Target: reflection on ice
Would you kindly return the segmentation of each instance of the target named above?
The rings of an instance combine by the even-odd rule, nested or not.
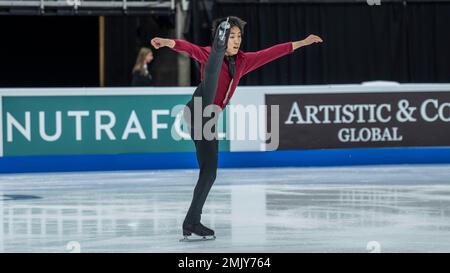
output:
[[[324,168],[307,168],[220,170],[217,181],[204,208],[203,222],[216,230],[217,240],[213,242],[184,244],[177,241],[181,238],[181,224],[190,201],[196,177],[196,170],[115,172],[0,175],[0,252],[253,252],[367,252],[368,246],[377,246],[384,252],[450,252],[450,165],[431,166],[399,166]]]

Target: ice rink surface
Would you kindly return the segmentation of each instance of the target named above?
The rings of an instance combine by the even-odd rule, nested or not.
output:
[[[216,231],[217,239],[213,241],[199,242],[178,242],[182,237],[181,225],[190,202],[198,170],[130,171],[106,172],[20,174],[0,175],[0,252],[246,252],[450,252],[450,165],[407,165],[395,166],[310,168],[221,169],[204,208],[202,222]]]

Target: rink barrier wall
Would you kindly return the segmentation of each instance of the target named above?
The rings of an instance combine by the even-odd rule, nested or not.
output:
[[[359,149],[335,149],[292,151],[248,152],[219,152],[219,168],[259,168],[282,167],[318,167],[341,166],[408,164],[450,164],[450,147],[418,147],[414,148],[381,148]],[[198,168],[194,152],[182,152],[180,153],[160,153],[138,154],[103,155],[44,156],[6,157],[0,158],[0,173],[52,172],[95,171],[140,170],[185,169]]]
[[[0,89],[0,173],[31,172],[172,169],[197,168],[193,142],[187,138],[177,142],[169,138],[176,124],[180,124],[180,116],[168,112],[175,105],[182,105],[189,99],[195,87],[166,87],[162,88],[64,88],[42,89]],[[450,126],[448,121],[426,121],[422,116],[422,120],[400,122],[396,121],[389,125],[378,121],[370,123],[346,125],[356,127],[386,127],[386,133],[395,135],[395,127],[405,133],[403,142],[381,142],[347,144],[336,141],[338,131],[344,124],[281,124],[281,149],[269,152],[264,140],[241,140],[225,139],[220,142],[220,151],[219,167],[224,168],[338,166],[385,164],[450,164]],[[341,104],[370,103],[389,104],[393,111],[388,114],[395,118],[394,112],[402,114],[401,103],[406,100],[413,108],[430,99],[427,106],[430,112],[428,118],[436,113],[438,104],[443,105],[441,116],[450,118],[450,84],[395,84],[382,82],[365,85],[290,86],[267,86],[239,87],[230,103],[231,107],[237,105],[247,106],[274,103],[281,105],[280,122],[285,121],[288,115],[293,121],[300,116],[292,117],[293,102],[298,102],[303,116],[308,103],[319,106],[331,103]],[[236,131],[248,129],[252,131],[266,129],[268,115],[263,114],[249,121],[245,118],[237,118]],[[106,131],[99,133],[104,136],[97,139],[97,124],[106,122],[115,120],[113,131],[117,138],[109,142]],[[227,106],[219,131],[228,126],[231,114]],[[83,121],[81,139],[75,138],[78,119]],[[60,130],[64,132],[61,137],[51,138]],[[142,132],[135,131],[137,123],[141,124]],[[101,112],[101,117],[97,120],[97,112]],[[45,125],[41,123],[41,112]]]

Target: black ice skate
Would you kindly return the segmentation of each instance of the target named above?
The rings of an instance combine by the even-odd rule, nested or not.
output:
[[[215,235],[214,230],[210,229],[206,227],[200,223],[196,224],[183,224],[183,234],[184,238],[179,241],[183,242],[202,241],[212,240],[216,239]],[[192,239],[188,237],[192,235],[193,234],[197,235],[201,237],[203,238],[198,238]]]
[[[229,17],[227,17],[227,20],[222,22],[218,27],[218,34],[217,32],[218,38],[218,45],[222,47],[227,45],[229,33],[229,28],[230,30],[231,26],[229,22]]]

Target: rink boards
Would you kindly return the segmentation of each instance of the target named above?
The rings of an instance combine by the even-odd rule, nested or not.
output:
[[[226,110],[221,115],[219,126],[220,146],[219,167],[235,168],[244,167],[324,166],[386,164],[450,163],[450,84],[417,84],[413,85],[381,84],[367,85],[289,86],[269,86],[239,87]],[[42,89],[0,89],[0,172],[28,172],[192,168],[197,167],[193,144],[182,116],[183,105],[189,100],[194,88],[98,88]]]

